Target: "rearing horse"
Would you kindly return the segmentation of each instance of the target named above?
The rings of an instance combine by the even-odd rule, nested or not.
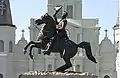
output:
[[[67,44],[66,44],[64,36],[63,38],[60,38],[59,35],[55,42],[51,50],[52,53],[61,53],[61,52],[63,53],[63,57],[62,57],[65,62],[66,63],[55,70],[58,71],[63,71],[71,67],[72,67],[72,65],[70,59],[76,55],[78,48],[79,47],[85,49],[86,53],[86,55],[88,58],[90,60],[95,63],[97,63],[95,58],[93,56],[91,51],[91,47],[89,42],[85,42],[85,41],[78,44],[77,44],[71,40],[68,41],[72,44],[70,46]],[[56,26],[53,19],[49,14],[45,14],[42,18],[40,21],[40,19],[36,21],[37,25],[39,25],[45,23],[45,27],[44,25],[42,32],[43,34],[41,38],[40,36],[40,40],[36,41],[31,41],[25,46],[24,50],[25,54],[27,51],[26,51],[29,46],[30,46],[30,52],[29,54],[32,59],[33,57],[31,54],[32,48],[34,47],[42,49],[45,49],[41,46],[43,45],[42,40],[44,40],[44,36],[45,38],[46,36],[51,43],[52,37],[54,41],[55,34],[56,36],[57,34],[55,28],[56,30]],[[48,32],[45,32],[46,31]]]

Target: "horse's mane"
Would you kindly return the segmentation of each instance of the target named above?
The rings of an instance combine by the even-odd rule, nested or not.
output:
[[[49,14],[50,19],[53,21],[54,24],[55,22],[54,18],[50,15]]]

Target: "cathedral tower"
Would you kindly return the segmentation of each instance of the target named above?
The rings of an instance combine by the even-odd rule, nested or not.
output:
[[[11,58],[14,52],[15,38],[15,32],[16,28],[15,25],[12,24],[12,20],[10,6],[9,0],[0,0],[0,63],[1,61],[0,66],[0,77],[5,78],[12,78],[12,75],[10,74],[14,73],[12,71],[12,65],[13,67],[12,62],[12,58]]]
[[[68,18],[77,20],[81,20],[82,18],[82,0],[48,0],[48,14],[49,12],[52,16],[54,12],[54,7],[57,6],[62,6],[62,8],[60,12],[59,12],[57,16],[59,17],[57,18],[60,18],[63,11],[67,11],[68,13]]]
[[[118,6],[118,10],[117,23],[115,24],[113,28],[114,30],[114,40],[115,48],[116,48],[115,52],[117,52],[116,64],[117,76],[118,77],[120,77],[119,72],[120,74],[120,6]]]

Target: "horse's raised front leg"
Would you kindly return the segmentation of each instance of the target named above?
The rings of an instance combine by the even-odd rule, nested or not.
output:
[[[34,42],[32,41],[29,42],[29,43],[25,45],[24,49],[23,50],[25,55],[27,52],[28,51],[26,51],[29,46]]]
[[[63,56],[63,58],[66,64],[56,69],[55,71],[62,72],[71,67],[72,67],[72,65],[70,61],[70,58],[67,58],[67,56]]]
[[[30,48],[30,53],[29,54],[31,59],[33,59],[32,50],[34,47],[37,48],[39,48],[39,45],[33,44],[35,45],[31,45]]]
[[[26,51],[28,47],[32,44],[36,45],[40,45],[41,41],[31,41],[27,44],[26,44],[23,50],[25,55],[27,51]]]

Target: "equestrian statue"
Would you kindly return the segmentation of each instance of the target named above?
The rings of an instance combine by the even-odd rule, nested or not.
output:
[[[59,22],[57,20],[56,15],[60,10],[63,7],[58,7],[54,9],[55,11],[54,15],[52,16],[47,13],[46,13],[42,16],[41,17],[41,18],[36,20],[35,23],[40,26],[41,24],[45,24],[41,30],[40,31],[37,37],[36,41],[31,41],[27,44],[25,46],[23,50],[24,50],[24,54],[28,53],[27,52],[27,49],[30,45],[30,50],[29,54],[31,58],[32,59],[33,59],[32,50],[34,47],[37,48],[44,50],[43,53],[45,55],[50,55],[51,51],[53,53],[60,53],[60,57],[64,59],[65,64],[57,68],[55,71],[60,71],[62,72],[71,67],[72,67],[72,63],[71,63],[70,59],[75,56],[78,51],[78,48],[82,48],[85,49],[86,55],[88,59],[95,63],[97,63],[96,60],[93,55],[92,55],[90,42],[84,41],[78,44],[77,44],[68,38],[67,33],[65,29],[67,25],[67,19],[66,19],[68,14],[65,10],[64,13],[63,13]]]

